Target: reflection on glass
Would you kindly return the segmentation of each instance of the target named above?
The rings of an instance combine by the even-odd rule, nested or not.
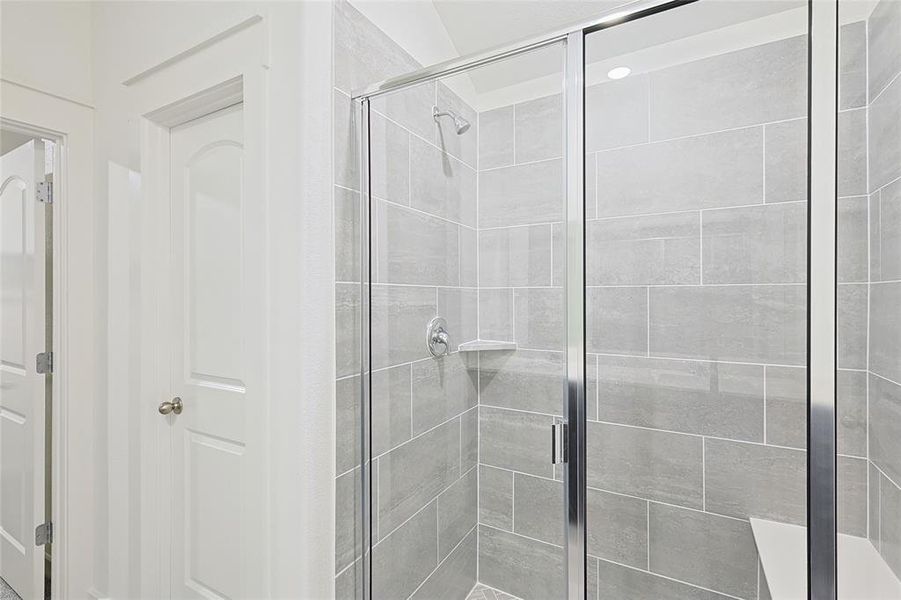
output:
[[[602,598],[659,597],[688,598],[716,594],[740,598],[766,598],[768,586],[783,589],[784,583],[767,580],[769,561],[794,561],[800,594],[784,598],[806,597],[806,556],[802,526],[806,524],[806,441],[807,99],[807,10],[782,4],[737,8],[706,1],[591,34],[585,42],[588,59],[586,158],[590,180],[586,229],[587,341],[591,386],[587,437],[589,596]]]
[[[838,255],[839,300],[837,425],[838,429],[839,549],[839,598],[901,598],[901,432],[901,217],[901,77],[901,46],[886,40],[897,40],[901,27],[901,3],[891,0],[865,4],[844,1],[840,3],[839,144]]]
[[[562,45],[556,45],[457,75],[402,90],[371,100],[370,135],[372,210],[372,318],[371,322],[373,511],[372,588],[373,598],[442,597],[491,597],[496,592],[523,598],[559,598],[565,596],[563,470],[550,462],[551,425],[563,415],[565,365],[563,351],[563,240],[564,198]],[[434,317],[442,316],[449,354],[434,357],[428,326]],[[358,196],[342,190],[342,202],[355,203]]]

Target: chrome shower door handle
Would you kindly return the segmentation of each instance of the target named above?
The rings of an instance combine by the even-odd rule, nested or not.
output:
[[[552,425],[551,432],[551,463],[555,465],[568,462],[567,457],[567,425],[563,422],[556,422]]]
[[[440,357],[450,353],[450,338],[447,329],[447,324],[445,319],[441,317],[435,317],[429,322],[426,333],[426,341],[430,354],[435,357]]]

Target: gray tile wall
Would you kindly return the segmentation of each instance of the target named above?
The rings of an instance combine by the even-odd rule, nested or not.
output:
[[[806,39],[798,37],[588,88],[586,137],[589,418],[589,582],[597,598],[755,598],[764,594],[747,516],[803,522],[806,282]],[[562,589],[561,475],[549,463],[548,428],[562,412],[563,217],[562,108],[559,94],[476,114],[442,84],[428,84],[373,102],[373,189],[376,201],[374,315],[374,449],[378,530],[375,553],[385,597],[462,598],[476,580],[526,599],[558,597]],[[901,151],[896,145],[901,95],[895,58],[867,62],[866,53],[897,51],[898,2],[883,0],[869,21],[842,28],[839,266],[840,287],[839,462],[841,529],[869,537],[901,573],[901,519],[889,517],[901,503],[899,449],[901,402],[898,305],[901,285]],[[344,2],[335,7],[335,217],[338,338],[338,587],[353,594],[360,528],[347,525],[359,497],[353,394],[359,315],[356,280],[359,197],[348,92],[360,84],[414,68],[413,60]],[[423,353],[422,326],[436,312],[448,317],[457,342],[478,338],[517,341],[520,350],[433,361]],[[464,137],[433,124],[429,110],[435,99],[462,112],[474,125]]]
[[[479,578],[481,583],[526,600],[563,597],[563,484],[550,461],[549,440],[551,426],[563,413],[563,319],[562,226],[564,208],[562,96],[558,94],[480,113],[482,137],[479,156],[478,234],[479,310],[479,338],[516,341],[517,351],[481,352],[479,358]]]
[[[801,36],[586,89],[588,205],[586,276],[589,391],[589,573],[600,598],[758,598],[758,560],[747,517],[756,516],[803,522],[805,487],[803,366],[806,362],[806,40]],[[479,336],[513,339],[521,349],[480,357],[480,580],[524,598],[548,598],[562,551],[562,488],[548,460],[547,429],[562,409],[563,245],[559,101],[555,95],[480,114],[482,130],[493,132],[479,147]],[[846,209],[858,219],[843,232],[857,252],[843,263],[848,282],[866,282],[866,173],[844,184],[858,196]],[[845,469],[857,476],[854,487],[843,493],[842,527],[866,529],[865,460],[858,458]],[[845,336],[856,343],[848,363],[866,356],[866,337],[857,336],[867,304],[865,287],[848,289]],[[847,410],[842,443],[860,456],[866,437],[860,388],[848,386],[857,410]],[[844,165],[865,166],[866,136],[857,135],[843,152]],[[844,119],[848,130],[865,121],[857,113]],[[850,80],[861,65],[845,65]]]
[[[394,600],[409,598],[464,599],[476,582],[478,479],[478,368],[458,352],[437,360],[428,355],[424,342],[425,324],[438,313],[448,319],[453,347],[477,336],[478,311],[476,214],[478,131],[478,115],[447,87],[434,82],[372,101],[371,121],[373,214],[372,369],[373,597]],[[360,297],[359,276],[359,190],[355,123],[349,93],[363,84],[414,69],[418,66],[404,51],[346,2],[334,3],[335,191],[337,382],[336,584],[339,598],[356,598],[361,592],[359,558],[364,547],[360,522],[359,358]],[[455,109],[473,123],[464,137],[431,119],[433,104]]]
[[[869,483],[869,537],[895,573],[901,578],[901,444],[901,339],[901,217],[901,75],[901,3],[891,0],[880,0],[867,21],[866,45],[868,49],[868,125],[867,129],[869,168],[868,176],[869,242],[869,298],[867,352],[869,427],[868,435]]]
[[[619,531],[618,555],[600,545],[590,551],[598,562],[600,598],[758,598],[758,556],[748,520],[752,516],[802,524],[806,516],[805,408],[807,228],[806,181],[806,38],[797,36],[594,87],[587,92],[589,141],[597,171],[596,215],[587,225],[588,347],[597,368],[596,420],[588,425],[588,479],[591,492],[628,500],[606,510],[617,516],[589,513],[588,533]],[[861,456],[847,468],[865,483],[843,491],[842,528],[866,530],[866,493],[864,400],[859,389],[843,428],[843,443]],[[858,219],[843,234],[855,241],[857,254],[845,262],[848,282],[865,282],[866,176],[847,182],[858,199],[847,207]],[[866,136],[857,135],[842,152],[844,164],[865,167]],[[848,300],[848,336],[867,306],[865,296]],[[608,109],[626,97],[643,111],[615,111],[604,128]],[[866,355],[866,338],[849,358]],[[866,121],[855,114],[846,128]],[[849,79],[860,65],[846,65]]]

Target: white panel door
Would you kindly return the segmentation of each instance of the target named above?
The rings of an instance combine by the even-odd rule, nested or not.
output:
[[[44,549],[35,546],[35,528],[44,521],[45,376],[36,374],[35,356],[45,350],[45,205],[37,200],[35,194],[36,182],[44,179],[44,151],[42,142],[32,140],[0,157],[0,576],[24,599],[43,597]]]
[[[242,105],[237,105],[172,129],[170,142],[171,178],[171,240],[169,306],[172,396],[180,398],[184,410],[163,417],[171,426],[171,597],[176,598],[258,598],[265,593],[262,575],[265,571],[265,454],[259,430],[266,408],[261,388],[264,322],[262,291],[254,284],[265,249],[258,197],[251,197],[245,188]]]

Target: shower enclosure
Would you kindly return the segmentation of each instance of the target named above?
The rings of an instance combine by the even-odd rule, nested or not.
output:
[[[833,598],[900,592],[901,552],[897,447],[901,410],[897,275],[899,139],[901,56],[872,79],[873,52],[898,52],[888,38],[901,31],[901,3],[883,0],[871,14],[842,13],[828,0],[778,3],[650,0],[556,33],[375,83],[353,94],[349,134],[358,136],[358,149],[343,168],[342,204],[360,253],[343,258],[338,297],[338,320],[348,323],[339,344],[339,395],[352,398],[353,446],[339,468],[338,503],[353,504],[351,523],[338,523],[347,563],[338,596],[370,598],[570,598]],[[859,559],[860,584],[841,569],[852,554]],[[880,250],[878,286],[874,277],[875,244]],[[890,133],[872,131],[875,116]],[[881,423],[868,421],[878,407]]]

